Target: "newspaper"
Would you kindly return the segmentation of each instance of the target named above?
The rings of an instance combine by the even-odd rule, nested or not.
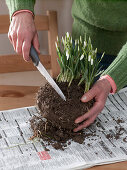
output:
[[[57,170],[80,169],[84,169],[92,166],[117,162],[123,161],[127,160],[127,88],[124,88],[118,93],[114,95],[109,95],[105,107],[102,112],[98,116],[93,124],[89,127],[83,130],[86,135],[83,145],[72,141],[70,145],[63,151],[59,150],[55,150],[52,146],[48,146],[49,151],[46,151],[44,144],[41,140],[29,140],[33,133],[30,127],[30,118],[34,115],[38,115],[38,111],[35,106],[15,109],[12,110],[0,111],[0,170]]]

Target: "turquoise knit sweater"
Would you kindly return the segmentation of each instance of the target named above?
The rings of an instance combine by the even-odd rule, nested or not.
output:
[[[74,2],[72,8],[72,16],[74,20],[72,34],[74,39],[78,38],[81,34],[82,38],[86,32],[86,35],[91,37],[92,41],[93,47],[98,49],[98,52],[101,53],[105,52],[107,54],[114,55],[118,56],[116,58],[108,68],[104,71],[103,75],[107,74],[111,76],[114,80],[117,86],[117,90],[119,90],[127,84],[127,30],[127,0],[74,0]],[[11,16],[16,10],[24,9],[28,9],[32,11],[33,11],[35,0],[6,0]]]

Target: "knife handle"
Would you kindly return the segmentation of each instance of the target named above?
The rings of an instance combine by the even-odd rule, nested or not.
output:
[[[36,50],[33,46],[34,45],[31,45],[30,52],[30,56],[34,65],[34,66],[38,66],[40,60],[38,54]]]

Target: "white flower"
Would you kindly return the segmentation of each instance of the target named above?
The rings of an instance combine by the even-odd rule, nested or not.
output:
[[[78,52],[80,50],[78,45]]]
[[[59,41],[58,35],[57,37],[57,41]]]
[[[80,58],[81,61],[84,57],[84,54],[82,54]]]
[[[67,31],[66,36],[67,34],[67,38],[69,38],[69,33]]]
[[[91,59],[91,65],[93,65],[93,59]]]
[[[80,41],[82,44],[82,37],[80,35]]]
[[[64,38],[62,36],[62,41],[64,45]]]
[[[58,51],[58,46],[56,42],[55,43],[56,48]]]
[[[91,55],[88,56],[88,60],[90,63],[91,57]]]
[[[95,50],[95,53],[97,53],[97,47]]]
[[[66,53],[67,61],[69,58],[69,52],[67,50]]]
[[[77,44],[77,40],[75,40],[75,47]]]
[[[86,41],[84,41],[84,47],[86,47]]]

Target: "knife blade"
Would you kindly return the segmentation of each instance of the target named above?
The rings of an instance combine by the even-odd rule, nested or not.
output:
[[[33,46],[34,45],[31,45],[30,52],[30,56],[33,62],[34,66],[36,66],[36,67],[39,71],[45,78],[49,83],[55,90],[60,96],[62,99],[66,101],[66,98],[63,93],[59,87],[47,71],[40,61],[39,57],[37,52]]]

